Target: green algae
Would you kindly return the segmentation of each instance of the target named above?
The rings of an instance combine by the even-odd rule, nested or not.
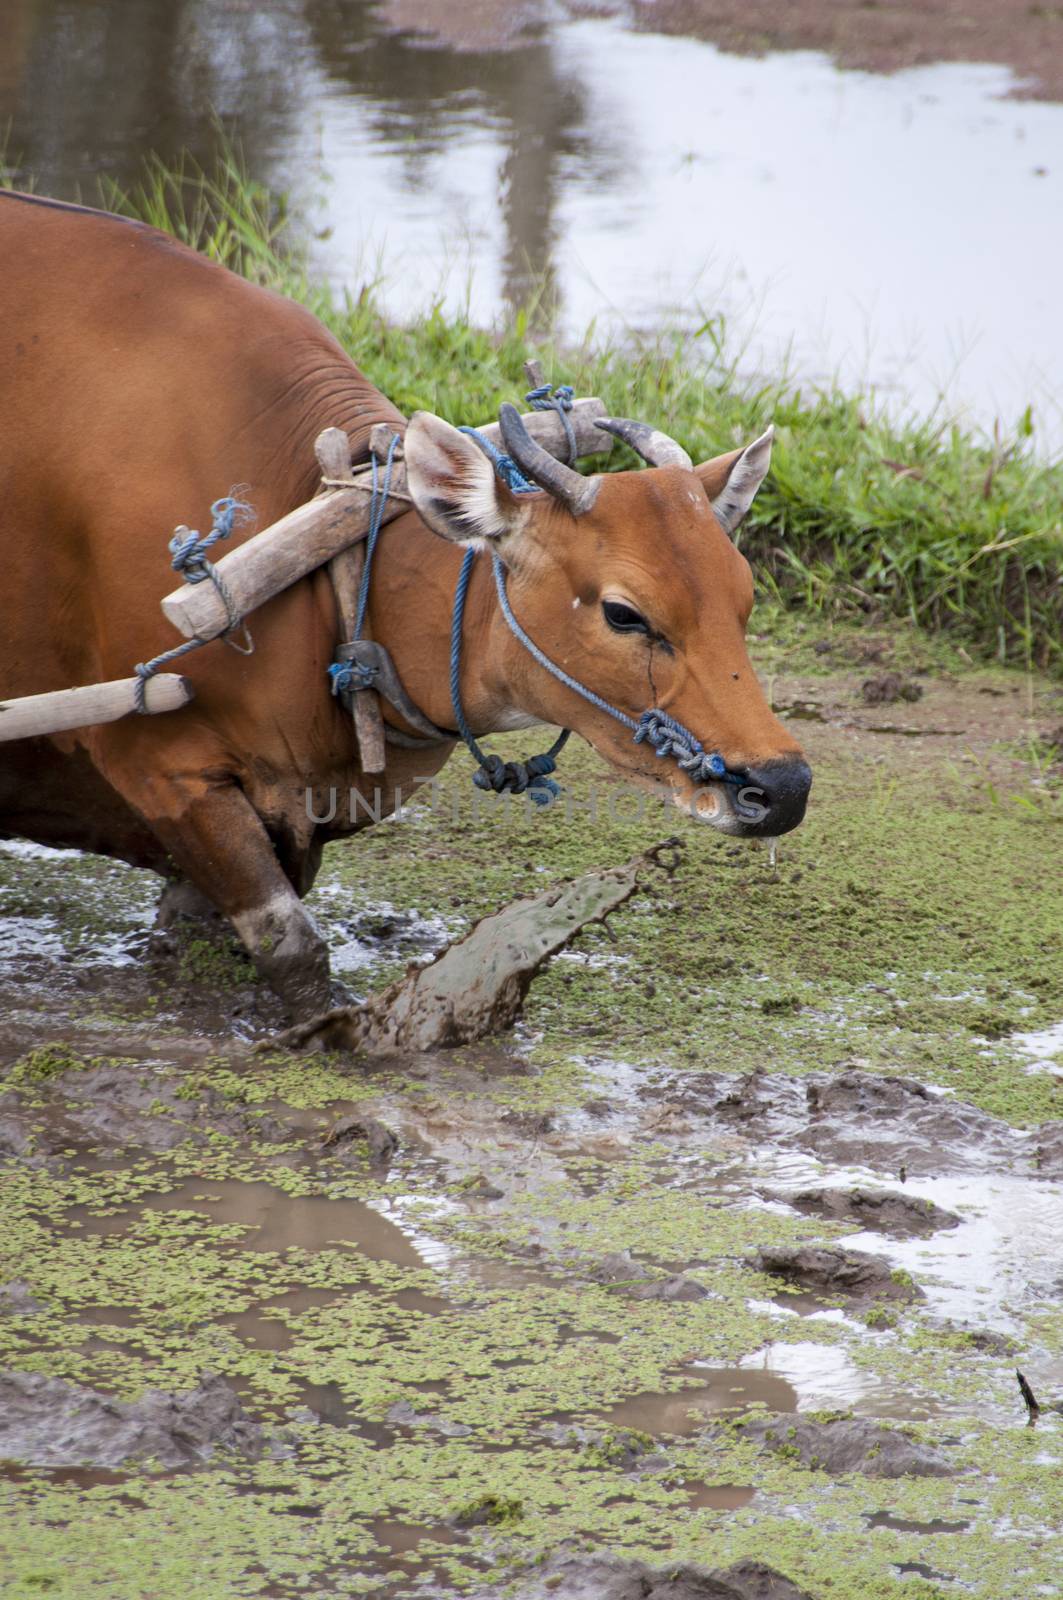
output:
[[[677,1255],[684,1218],[697,1252],[713,1258],[712,1300],[680,1306],[629,1301],[554,1264],[523,1287],[468,1275],[460,1263],[484,1258],[467,1220],[444,1212],[417,1225],[462,1248],[453,1270],[399,1268],[347,1248],[240,1250],[239,1229],[212,1221],[209,1209],[220,1187],[256,1168],[240,1151],[181,1153],[167,1164],[169,1192],[157,1162],[114,1171],[9,1178],[12,1260],[35,1262],[30,1286],[49,1300],[48,1318],[7,1362],[132,1395],[148,1385],[183,1387],[206,1365],[226,1373],[265,1414],[296,1417],[304,1396],[331,1388],[345,1402],[346,1427],[294,1425],[296,1460],[220,1467],[161,1481],[138,1469],[117,1484],[76,1491],[42,1474],[5,1485],[17,1531],[7,1556],[12,1594],[33,1594],[32,1582],[55,1577],[59,1595],[177,1596],[190,1581],[215,1596],[293,1592],[342,1579],[349,1593],[373,1593],[387,1564],[371,1526],[384,1513],[426,1530],[412,1568],[438,1566],[459,1589],[471,1585],[488,1555],[485,1540],[503,1530],[523,1560],[585,1535],[651,1559],[721,1562],[764,1548],[798,1581],[815,1578],[814,1594],[870,1597],[893,1560],[918,1559],[919,1541],[887,1529],[863,1537],[869,1509],[954,1520],[967,1513],[955,1484],[840,1483],[712,1434],[671,1441],[668,1472],[644,1478],[622,1472],[607,1429],[601,1448],[543,1443],[536,1436],[544,1415],[589,1421],[629,1394],[681,1388],[695,1377],[676,1370],[678,1356],[732,1362],[775,1335],[774,1319],[749,1311],[746,1299],[772,1286],[726,1258],[770,1237],[812,1232],[809,1220],[732,1210],[716,1196],[652,1188],[662,1153],[657,1148],[628,1174],[602,1171],[600,1189],[543,1185],[534,1192],[537,1215],[599,1250],[634,1239],[661,1260]],[[292,1338],[287,1349],[257,1349],[225,1323],[295,1285],[333,1289],[338,1298],[296,1314],[272,1308]],[[426,1384],[440,1419],[473,1429],[469,1438],[411,1439],[385,1421],[400,1398],[423,1407]],[[749,1483],[757,1491],[750,1508],[687,1513],[688,1481]],[[469,1520],[470,1507],[508,1507],[499,1527],[468,1530],[462,1552],[429,1536],[444,1519]],[[515,1260],[536,1220],[504,1206],[492,1229]],[[78,1309],[126,1303],[134,1315],[87,1325],[91,1340],[71,1338]],[[145,1225],[144,1201],[187,1186],[186,1172],[194,1173],[196,1193]],[[938,1367],[918,1371],[924,1385],[945,1380],[956,1394],[955,1354],[927,1341]],[[323,1189],[320,1175],[278,1166],[271,1175],[292,1196]],[[93,1546],[72,1589],[66,1570],[71,1523]],[[802,1335],[859,1353],[852,1331],[822,1322]],[[399,1304],[403,1291],[443,1291],[438,1310],[428,1314]],[[973,1359],[972,1417],[984,1399],[985,1362]],[[197,1566],[180,1546],[179,1531],[210,1546]],[[1053,1508],[1042,1494],[1029,1499],[1030,1526]],[[378,1194],[365,1180],[343,1175],[346,1193]],[[967,1553],[962,1570],[982,1570],[981,1555]],[[1049,1566],[1034,1553],[1029,1572],[1043,1577]],[[809,1519],[813,1532],[794,1533],[794,1515]],[[92,1221],[115,1231],[84,1235]],[[954,1416],[928,1436],[958,1427]],[[247,1573],[249,1550],[262,1572]]]
[[[912,772],[912,795],[882,790],[880,772],[850,755],[834,753],[817,771],[810,813],[800,831],[780,843],[780,864],[773,872],[764,855],[697,827],[683,831],[683,864],[669,888],[613,915],[607,959],[594,960],[600,945],[586,939],[583,961],[557,961],[535,985],[525,1012],[534,1063],[547,1068],[600,1050],[635,1062],[716,1063],[720,1039],[726,1038],[728,1068],[749,1071],[766,1063],[796,1073],[850,1062],[945,1085],[996,1115],[1018,1123],[1038,1122],[1058,1112],[1058,1091],[1050,1078],[1020,1072],[1007,1033],[1056,1021],[1063,1010],[1063,919],[1059,914],[1058,827],[980,804],[977,775],[941,763]],[[529,873],[556,878],[645,849],[675,827],[675,813],[626,797],[642,814],[633,820],[611,798],[615,786],[588,751],[566,755],[567,804],[529,820],[523,806],[463,804],[464,758],[455,756],[446,774],[459,803],[456,821],[447,807],[414,801],[415,826],[374,832],[333,848],[330,863],[340,883],[427,916],[438,906],[442,870],[451,901],[469,921],[528,888]],[[541,1101],[555,1089],[549,1074],[540,1084]]]
[[[18,1276],[43,1310],[0,1318],[0,1365],[56,1375],[125,1398],[221,1372],[288,1454],[161,1476],[144,1467],[86,1482],[25,1468],[0,1477],[6,1540],[0,1563],[5,1596],[127,1600],[401,1593],[418,1575],[460,1593],[574,1541],[662,1562],[766,1559],[821,1600],[881,1600],[903,1563],[924,1562],[950,1582],[907,1578],[924,1595],[967,1586],[983,1600],[1061,1589],[1050,1533],[1063,1519],[1058,1469],[1063,1433],[1054,1415],[1027,1430],[1008,1357],[937,1321],[918,1303],[825,1320],[752,1265],[761,1245],[844,1238],[857,1228],[752,1203],[758,1156],[647,1122],[619,1136],[583,1111],[626,1082],[666,1094],[668,1070],[803,1073],[843,1066],[920,1078],[1022,1126],[1059,1115],[1059,1088],[1010,1045],[1009,1033],[1057,1022],[1063,1010],[1057,821],[1007,803],[1028,777],[1014,764],[994,776],[917,741],[897,741],[883,762],[843,739],[818,754],[809,821],[779,846],[779,861],[701,829],[685,828],[681,868],[610,920],[615,941],[589,934],[534,987],[513,1048],[382,1066],[342,1055],[248,1057],[227,1044],[183,1054],[171,1020],[151,1029],[166,1058],[151,1068],[180,1102],[216,1101],[248,1118],[254,1135],[211,1128],[163,1156],[81,1149],[42,1168],[3,1167],[0,1281]],[[406,827],[380,828],[329,851],[330,905],[380,903],[462,927],[530,885],[625,859],[683,826],[658,806],[641,815],[587,752],[566,755],[567,813],[413,804]],[[837,1478],[754,1447],[701,1409],[708,1374],[751,1372],[789,1340],[817,1353],[873,1404],[923,1417],[914,1431],[956,1461],[951,1480]],[[143,930],[144,892],[137,876],[69,861],[0,859],[0,890],[30,915],[35,893],[71,906],[75,960],[110,929]],[[306,1202],[350,1209],[351,1226],[268,1240],[217,1199],[269,1184],[280,1216]],[[355,1105],[399,1128],[400,1146],[386,1174],[320,1147],[327,1126]],[[687,1272],[709,1290],[703,1301],[632,1299],[630,1285],[594,1281],[595,1263],[622,1249],[653,1273]],[[1063,1320],[1051,1299],[1030,1295],[1011,1310],[1012,1336],[1024,1366],[1063,1354]],[[65,1085],[61,1068],[5,1081],[45,1136]],[[664,1458],[651,1473],[630,1459],[617,1407],[670,1397],[642,1450]],[[401,1260],[375,1257],[354,1223],[367,1207],[413,1242]],[[810,635],[763,641],[766,655],[822,674]],[[691,1503],[692,1485],[749,1485],[754,1498],[730,1510]],[[125,1016],[172,1015],[167,989],[148,971]],[[969,1527],[933,1536],[868,1522],[876,1514]],[[455,1528],[475,1505],[521,1508],[500,1525]],[[395,966],[384,948],[365,973],[374,985]],[[85,1007],[96,1019],[123,1008],[103,992]],[[456,757],[446,777],[459,797],[469,766]],[[405,1426],[399,1401],[425,1420]]]
[[[8,1083],[24,1085],[47,1082],[70,1070],[75,1070],[85,1065],[81,1058],[68,1048],[58,1043],[37,1047],[15,1061],[6,1075]]]
[[[257,981],[257,973],[249,958],[231,936],[221,939],[213,939],[182,933],[178,922],[177,975],[182,983],[190,985],[206,984],[225,989]]]

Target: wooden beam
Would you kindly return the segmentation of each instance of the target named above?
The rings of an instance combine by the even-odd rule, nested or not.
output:
[[[363,470],[353,480],[351,488],[332,488],[250,538],[214,564],[235,610],[235,620],[213,582],[183,585],[160,602],[164,615],[186,638],[213,639],[261,605],[366,535],[371,497],[371,473]],[[594,426],[595,419],[607,415],[602,400],[593,397],[576,400],[570,415],[580,455],[608,453],[613,438]],[[554,411],[529,413],[523,420],[532,437],[561,459],[567,451],[564,431]],[[394,460],[389,498],[383,520],[390,521],[409,507],[404,461]],[[492,442],[501,443],[497,422],[480,429]]]
[[[379,698],[372,688],[354,690],[352,700],[352,716],[360,766],[363,773],[374,776],[384,772],[386,764],[385,732]],[[348,641],[353,634],[365,557],[364,544],[358,541],[329,559],[329,571],[339,614],[342,642]],[[353,481],[348,437],[340,428],[323,430],[316,441],[315,450],[324,480],[340,483],[347,479]]]
[[[135,712],[138,678],[132,677],[0,702],[0,742],[8,742],[116,720]],[[144,710],[152,715],[180,708],[194,697],[194,688],[188,679],[180,675],[159,673],[145,682]]]

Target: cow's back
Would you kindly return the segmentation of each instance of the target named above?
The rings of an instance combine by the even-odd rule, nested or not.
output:
[[[373,424],[399,415],[356,369],[330,334],[304,309],[223,269],[143,224],[33,198],[0,194],[0,541],[7,569],[0,613],[0,699],[130,675],[133,665],[178,642],[157,603],[175,584],[166,549],[167,537],[179,521],[205,529],[212,501],[240,484],[261,528],[314,492],[313,438],[325,425],[344,427],[358,451]],[[123,762],[175,760],[227,763],[242,781],[241,763],[283,761],[293,739],[326,745],[336,731],[319,690],[333,641],[328,583],[319,575],[256,614],[254,666],[217,644],[181,663],[196,688],[196,701],[186,712],[5,747],[0,762],[0,832],[14,803],[13,829],[26,832],[27,807],[51,804],[41,785],[69,782],[58,769],[70,763],[105,775]],[[263,684],[281,685],[280,692],[264,698]]]

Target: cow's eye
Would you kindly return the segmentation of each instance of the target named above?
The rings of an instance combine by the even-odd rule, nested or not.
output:
[[[644,617],[630,606],[618,601],[606,600],[601,603],[606,622],[614,631],[626,633],[633,632],[648,634],[650,630],[649,625]]]

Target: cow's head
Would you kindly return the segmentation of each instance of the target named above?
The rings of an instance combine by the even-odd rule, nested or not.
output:
[[[548,657],[574,678],[635,720],[649,708],[662,708],[695,734],[706,751],[717,751],[742,781],[695,784],[675,762],[634,741],[630,730],[556,680],[511,637],[501,616],[489,642],[493,668],[502,661],[511,705],[529,716],[578,731],[624,776],[658,791],[667,787],[678,806],[734,835],[778,835],[800,824],[812,777],[799,745],[771,711],[749,662],[744,636],[754,597],[749,564],[731,540],[769,467],[771,430],[748,446],[694,467],[678,443],[642,424],[613,420],[600,424],[629,442],[655,470],[584,477],[557,461],[530,438],[514,408],[506,406],[501,417],[505,447],[540,493],[513,494],[473,439],[428,413],[414,415],[406,435],[407,482],[417,510],[432,529],[451,541],[483,543],[497,553],[507,568],[510,603],[522,627]]]

